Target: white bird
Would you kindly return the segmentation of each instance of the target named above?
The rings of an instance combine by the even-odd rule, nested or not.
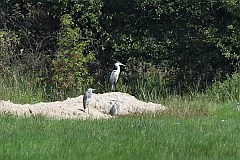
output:
[[[90,99],[92,95],[94,90],[95,90],[97,89],[88,88],[83,97],[83,104],[84,112],[86,112],[86,108],[87,108],[89,103],[89,99]],[[89,107],[88,109],[88,114],[89,112]]]
[[[112,71],[111,75],[110,76],[110,85],[111,91],[115,90],[115,87],[119,77],[120,71],[120,65],[124,66],[126,66],[118,61],[113,65],[115,65],[117,69]]]
[[[112,117],[113,116],[117,115],[120,107],[120,102],[118,101],[113,100],[111,103],[113,103],[109,113]]]

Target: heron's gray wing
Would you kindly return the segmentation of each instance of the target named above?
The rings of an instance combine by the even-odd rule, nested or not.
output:
[[[110,83],[112,84],[116,83],[118,78],[118,74],[117,74],[116,70],[113,70],[110,76]]]
[[[86,92],[83,97],[83,108],[86,109],[86,105],[88,97],[87,94],[87,92]]]

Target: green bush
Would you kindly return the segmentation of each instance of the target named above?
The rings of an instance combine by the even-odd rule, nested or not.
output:
[[[6,30],[0,30],[0,73],[1,75],[8,74],[12,71],[15,70],[22,69],[17,67],[18,64],[15,62],[18,57],[18,52],[16,51],[17,49],[17,44],[19,43],[19,39],[17,35],[13,32]]]
[[[81,29],[79,28],[73,28],[74,21],[73,23],[72,18],[70,15],[63,15],[61,19],[62,28],[59,34],[59,50],[57,54],[57,56],[53,61],[53,82],[54,82],[62,89],[75,89],[82,86],[85,86],[92,83],[93,79],[89,73],[87,66],[88,63],[92,62],[96,59],[95,58],[94,54],[90,52],[85,56],[84,57],[84,52],[86,51],[89,44],[89,40],[82,40],[83,35],[81,33]]]

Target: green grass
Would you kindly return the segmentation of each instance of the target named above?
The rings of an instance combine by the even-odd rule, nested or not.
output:
[[[84,121],[72,120],[52,120],[39,117],[31,118],[21,118],[5,115],[0,117],[0,135],[1,139],[0,150],[0,159],[16,159],[20,160],[35,159],[67,159],[71,160],[78,159],[139,159],[207,159],[240,159],[240,127],[239,123],[240,119],[240,112],[232,112],[232,114],[189,117],[176,117],[167,115],[163,116],[152,116],[148,115],[136,117],[123,117],[107,120],[88,120]]]
[[[240,127],[239,123],[240,119],[240,113],[236,109],[236,101],[239,101],[240,81],[239,73],[223,82],[217,82],[204,93],[199,93],[193,90],[190,94],[182,96],[174,94],[169,94],[162,81],[155,79],[140,80],[132,87],[128,86],[120,81],[118,90],[136,94],[135,96],[145,101],[151,101],[161,103],[169,108],[165,111],[160,113],[152,114],[122,116],[115,119],[105,120],[54,120],[41,117],[35,117],[27,118],[8,115],[0,115],[0,159],[17,159],[19,160],[36,159],[96,159],[178,159],[182,160],[207,159],[240,159]],[[34,103],[42,101],[52,101],[59,97],[59,93],[54,90],[47,91],[46,88],[40,87],[30,78],[21,78],[9,79],[5,77],[0,80],[0,93],[1,99],[9,100],[19,103]],[[71,95],[79,94],[74,91]],[[66,97],[65,93],[60,93]]]

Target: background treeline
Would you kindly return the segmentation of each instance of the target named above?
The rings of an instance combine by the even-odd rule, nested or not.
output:
[[[55,99],[60,99],[70,95],[76,95],[90,85],[98,89],[100,93],[108,90],[108,79],[114,63],[118,60],[125,64],[119,84],[118,89],[136,95],[141,92],[142,98],[153,95],[165,96],[164,92],[181,94],[188,93],[193,90],[203,91],[217,81],[221,82],[233,74],[239,72],[240,42],[240,4],[238,0],[223,0],[219,1],[211,0],[107,0],[41,0],[37,1],[17,0],[3,0],[0,4],[0,71],[1,77],[8,77],[9,81],[17,81],[18,77],[31,77],[31,85],[43,87],[46,92],[46,99],[54,89]]]

